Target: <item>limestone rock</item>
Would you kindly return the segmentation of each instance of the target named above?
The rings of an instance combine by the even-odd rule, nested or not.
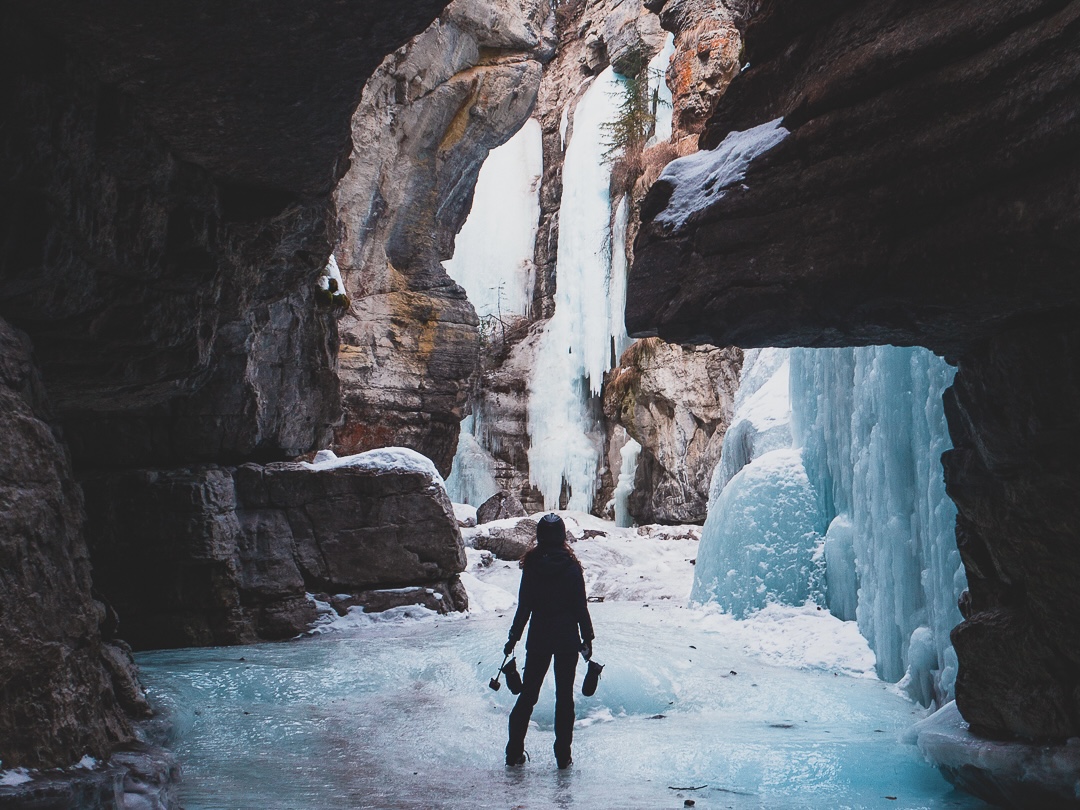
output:
[[[611,421],[622,425],[642,447],[628,510],[639,524],[703,522],[706,515],[711,477],[720,457],[723,438],[732,417],[742,355],[738,349],[688,348],[651,338],[636,343],[621,357],[620,366],[609,374],[605,388],[605,414]]]
[[[477,368],[479,347],[475,312],[462,291],[446,274],[440,263],[452,255],[454,238],[468,214],[479,169],[489,150],[511,138],[532,112],[544,62],[554,53],[553,19],[547,2],[512,3],[505,0],[457,0],[429,29],[384,61],[366,86],[353,120],[353,162],[335,193],[344,226],[336,253],[353,306],[341,323],[340,367],[347,421],[336,431],[334,448],[340,453],[353,453],[388,445],[409,446],[434,460],[442,475],[449,475],[460,421],[465,414],[467,382]]]
[[[536,541],[537,522],[531,518],[517,519],[512,518],[482,525],[470,534],[474,548],[491,551],[498,559],[512,561],[520,560],[528,550]]]
[[[293,637],[304,630],[317,616],[306,591],[356,594],[377,589],[448,583],[466,564],[453,510],[433,469],[388,469],[364,462],[364,456],[309,465],[288,463],[93,474],[83,484],[92,494],[89,528],[97,587],[119,613],[119,634],[138,649],[244,643]]]
[[[657,12],[664,28],[674,34],[676,51],[666,75],[673,99],[673,126],[677,136],[696,135],[702,132],[717,103],[741,68],[742,36],[735,24],[735,16],[725,5],[704,0],[646,0],[646,6]]]
[[[6,768],[69,766],[86,754],[104,759],[112,745],[131,738],[131,728],[113,692],[112,680],[103,660],[98,611],[91,596],[90,566],[83,531],[84,516],[82,494],[75,482],[65,448],[45,420],[50,415],[40,378],[32,362],[29,338],[0,319],[0,599],[0,679],[5,697],[0,703],[0,758]]]
[[[508,518],[526,517],[527,513],[520,501],[511,494],[505,491],[499,491],[480,506],[477,510],[476,521],[478,525]]]

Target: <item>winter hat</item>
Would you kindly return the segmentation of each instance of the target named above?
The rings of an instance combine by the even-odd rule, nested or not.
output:
[[[543,516],[538,523],[537,532],[537,540],[539,544],[561,544],[565,542],[566,534],[565,526],[563,520],[557,515],[552,512]]]

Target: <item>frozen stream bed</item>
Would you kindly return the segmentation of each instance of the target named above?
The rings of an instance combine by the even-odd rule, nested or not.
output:
[[[590,592],[606,600],[591,606],[597,633],[596,658],[607,666],[595,697],[578,696],[573,768],[559,773],[551,751],[553,700],[550,674],[526,743],[532,762],[511,770],[502,765],[507,716],[513,700],[506,687],[493,693],[486,684],[500,662],[518,579],[518,568],[499,561],[482,568],[480,552],[469,550],[470,571],[464,578],[475,608],[471,614],[447,617],[402,608],[377,620],[354,612],[310,639],[238,648],[188,649],[141,654],[138,659],[153,700],[174,715],[173,747],[185,768],[180,797],[186,809],[217,808],[679,808],[689,799],[699,808],[978,808],[985,804],[954,791],[902,736],[926,712],[874,677],[872,655],[853,626],[814,608],[770,608],[740,623],[709,608],[686,608],[697,543],[676,533],[645,537],[603,524],[611,536],[579,541],[574,547],[586,568]],[[597,520],[579,517],[588,528],[602,527]]]

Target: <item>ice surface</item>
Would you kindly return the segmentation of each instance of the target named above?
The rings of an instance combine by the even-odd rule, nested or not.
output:
[[[510,140],[490,152],[481,168],[475,189],[472,210],[456,238],[454,257],[442,263],[448,274],[463,287],[480,317],[508,318],[512,316],[528,316],[531,306],[535,274],[534,253],[540,213],[539,196],[543,168],[542,131],[538,121],[530,118]]]
[[[844,620],[856,619],[876,657],[880,677],[898,682],[924,706],[951,698],[957,668],[948,633],[960,619],[955,600],[966,585],[954,537],[955,508],[945,494],[940,455],[950,447],[941,396],[955,373],[944,361],[922,348],[867,347],[855,349],[802,349],[747,352],[734,420],[725,438],[722,460],[714,475],[694,598],[712,597],[737,615],[762,607],[762,587],[768,600],[797,605],[809,595]],[[754,466],[772,456],[775,443],[801,447],[801,463],[759,473]],[[790,491],[804,474],[818,503],[814,520],[802,498],[783,500],[770,496],[770,486]],[[824,539],[821,552],[806,569],[791,569],[791,557],[806,560],[808,531],[813,525]],[[794,570],[805,570],[808,579],[799,591],[790,588]],[[755,474],[753,487],[739,477],[741,469]],[[762,479],[762,473],[777,477],[772,484]]]
[[[572,132],[565,153],[558,248],[555,312],[544,328],[529,384],[528,420],[530,478],[543,495],[546,508],[558,507],[565,483],[569,489],[569,509],[591,510],[603,444],[598,398],[604,373],[617,361],[616,351],[627,342],[622,318],[625,298],[625,252],[612,249],[611,204],[609,196],[610,166],[604,156],[603,124],[616,118],[622,85],[609,67],[595,79],[575,107]],[[626,212],[616,218],[617,228],[625,228]]]
[[[387,447],[349,456],[328,458],[314,463],[301,462],[306,468],[322,471],[346,467],[381,472],[396,472],[419,473],[442,485],[443,480],[433,462],[425,456],[409,448],[397,447]]]
[[[745,177],[746,171],[752,161],[784,140],[790,132],[780,125],[783,119],[779,118],[744,131],[729,133],[721,143],[712,150],[705,150],[674,160],[664,168],[659,179],[670,183],[674,190],[666,207],[655,217],[655,221],[677,229],[682,227],[693,214],[706,209],[724,196],[728,188]]]
[[[978,738],[970,733],[954,702],[950,702],[929,717],[915,725],[911,733],[917,740],[918,747],[930,761],[953,772],[974,769],[985,772],[981,779],[992,782],[993,787],[1007,794],[1012,793],[1016,807],[1026,803],[1034,807],[1037,800],[1029,791],[1033,788],[1045,797],[1040,806],[1051,805],[1051,796],[1073,803],[1080,799],[1080,737],[1057,745],[1038,745],[1019,742],[994,741]]]
[[[847,624],[821,610],[769,608],[743,623],[712,608],[686,609],[696,543],[666,531],[647,537],[583,515],[563,515],[579,529],[605,527],[609,535],[573,544],[586,569],[590,595],[605,595],[605,602],[590,605],[597,631],[596,658],[607,665],[595,698],[576,697],[578,717],[572,769],[560,773],[551,754],[553,694],[550,676],[541,694],[526,744],[533,759],[520,769],[502,765],[507,716],[514,696],[486,688],[499,663],[521,570],[509,562],[485,566],[473,551],[465,580],[475,609],[468,615],[370,621],[291,643],[145,653],[137,656],[153,701],[172,710],[177,723],[173,741],[185,772],[180,799],[187,809],[230,808],[360,807],[429,810],[433,808],[682,808],[685,799],[713,808],[973,808],[985,806],[956,792],[924,761],[915,746],[898,741],[924,712],[871,675],[866,642]]]

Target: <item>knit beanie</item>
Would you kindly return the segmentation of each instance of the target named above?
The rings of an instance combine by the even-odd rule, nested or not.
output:
[[[565,524],[559,516],[553,513],[550,513],[543,516],[538,523],[537,532],[537,538],[538,544],[564,544],[566,535]]]

